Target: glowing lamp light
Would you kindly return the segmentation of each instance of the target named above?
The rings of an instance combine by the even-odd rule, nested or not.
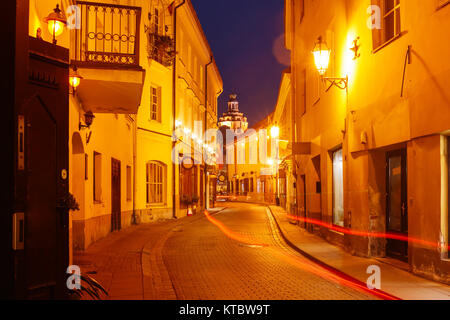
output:
[[[316,67],[320,75],[323,76],[326,72],[329,66],[329,63],[331,50],[329,50],[325,41],[323,41],[322,37],[319,37],[315,45],[315,47],[313,51],[314,59]]]
[[[268,158],[267,163],[269,166],[273,166],[274,164],[274,160],[273,159],[269,159]]]
[[[62,13],[62,12],[59,7],[59,4],[57,4],[56,7],[44,20],[48,25],[48,29],[50,33],[53,37],[53,43],[55,44],[57,43],[56,38],[62,34],[67,23],[67,21]]]
[[[275,139],[279,137],[280,135],[280,128],[277,126],[273,126],[270,131],[271,135],[271,137]]]
[[[198,145],[202,145],[203,143],[204,142],[200,139],[197,140]]]
[[[83,77],[81,77],[78,73],[77,67],[75,65],[73,68],[73,71],[70,72],[69,77],[69,83],[73,90],[73,94],[75,94],[76,90],[80,84]]]
[[[182,126],[182,122],[180,120],[176,120],[175,122],[175,126],[176,128],[180,128]]]

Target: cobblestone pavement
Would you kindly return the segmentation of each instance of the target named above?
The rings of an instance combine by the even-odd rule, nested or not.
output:
[[[294,300],[347,299],[373,299],[374,297],[325,279],[304,269],[311,267],[311,262],[294,251],[283,242],[275,226],[273,219],[265,207],[245,204],[234,204],[231,207],[211,217],[222,223],[230,232],[250,241],[253,245],[247,245],[232,239],[222,230],[205,218],[180,228],[166,240],[163,251],[163,258],[177,299],[198,300],[212,299],[249,300]],[[259,246],[253,244],[262,244],[267,246]]]
[[[375,299],[372,295],[344,286],[320,274],[315,273],[316,269],[311,270],[312,263],[286,245],[279,234],[272,217],[264,206],[245,204],[227,204],[228,208],[211,216],[212,222],[202,215],[176,220],[132,227],[120,232],[113,234],[91,246],[86,252],[76,254],[74,262],[82,267],[82,273],[94,273],[94,277],[105,286],[110,295],[103,299],[164,300],[178,299],[185,300],[213,300],[217,299],[238,300],[266,300]]]

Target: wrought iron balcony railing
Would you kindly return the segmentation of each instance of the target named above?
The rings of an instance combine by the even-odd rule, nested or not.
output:
[[[139,67],[140,22],[141,16],[141,8],[128,6],[82,1],[77,1],[81,15],[81,23],[80,28],[76,30],[75,41],[75,48],[72,60],[77,61],[78,65],[83,65],[108,68],[115,67]]]
[[[145,26],[145,31],[147,35],[148,45],[148,52],[149,58],[154,60],[158,62],[167,67],[173,65],[174,60],[176,52],[173,38],[167,34],[161,34],[156,26],[150,27]]]

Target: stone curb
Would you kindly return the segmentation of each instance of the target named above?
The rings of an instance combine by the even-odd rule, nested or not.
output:
[[[282,237],[287,244],[294,250],[308,259],[330,272],[339,276],[340,277],[355,283],[357,283],[365,287],[366,287],[366,283],[363,282],[346,273],[345,273],[338,269],[315,257],[303,250],[292,242],[286,235],[287,233],[282,227],[280,223],[278,222],[277,218],[273,212],[271,206],[266,206],[269,210]],[[402,299],[391,294],[387,292],[380,290],[374,289],[372,294],[378,297],[385,299],[385,296],[389,296],[392,300],[402,300]]]

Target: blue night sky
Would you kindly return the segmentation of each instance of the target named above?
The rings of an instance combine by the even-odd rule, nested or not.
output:
[[[240,103],[240,110],[245,113],[251,125],[261,120],[273,111],[277,98],[282,71],[289,66],[289,55],[283,47],[284,43],[284,0],[192,0],[213,52],[224,82],[224,92],[219,100],[219,116],[226,111],[226,103],[230,93],[237,92]]]

